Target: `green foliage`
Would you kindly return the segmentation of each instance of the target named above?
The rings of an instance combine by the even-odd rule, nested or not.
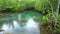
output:
[[[58,33],[59,34],[60,32],[60,13],[57,17],[57,20],[56,27],[53,31],[53,34],[57,34]]]
[[[59,21],[60,19],[60,13],[57,18]]]
[[[4,2],[6,2],[4,0],[0,0],[0,10],[5,9],[4,4],[5,6]]]
[[[34,7],[36,10],[38,10],[38,11],[42,11],[42,12],[48,11],[49,12],[51,9],[50,5],[52,5],[52,7],[53,9],[56,10],[56,8],[58,4],[57,3],[59,2],[57,0],[0,0],[0,10],[5,10],[6,8],[9,8],[9,9],[14,9],[14,10],[23,10],[27,8],[31,8],[31,7]],[[48,1],[48,2],[47,2]],[[49,2],[50,2],[50,3]],[[48,10],[49,10],[49,11]]]
[[[14,10],[19,9],[24,9],[25,7],[25,5],[23,1],[21,0],[22,1],[16,0],[0,0],[0,6],[1,4],[0,8],[1,7],[0,9],[6,8],[5,9],[7,8],[12,9],[16,9]]]
[[[42,21],[44,21],[40,24],[42,25],[46,25],[48,23],[52,23],[51,17],[51,13],[46,14],[48,15],[43,16]]]
[[[35,10],[36,9],[40,11],[46,10],[46,7],[49,7],[47,6],[48,4],[46,1],[48,0],[36,0]]]
[[[58,0],[36,0],[36,5],[35,5],[35,8],[36,10],[44,12],[43,11],[49,12],[49,11],[53,10],[56,11],[57,5],[58,5]],[[54,8],[52,9],[52,8]],[[50,10],[48,11],[48,10]]]
[[[52,6],[54,11],[56,11],[56,9],[58,5],[58,0],[49,0]]]
[[[35,0],[24,0],[24,1],[26,8],[33,8],[35,5]]]
[[[7,8],[17,10],[22,10],[28,8],[34,7],[35,3],[35,0],[34,1],[30,0],[0,0],[0,9],[1,11],[4,7],[6,9]]]

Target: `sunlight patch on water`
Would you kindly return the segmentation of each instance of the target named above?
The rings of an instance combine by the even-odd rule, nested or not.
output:
[[[13,21],[13,25],[7,24],[3,24],[2,29],[5,30],[5,34],[7,32],[10,34],[40,34],[40,31],[38,25],[34,20],[33,18],[29,18],[24,26],[21,26],[18,21],[14,20]],[[19,15],[19,17],[20,17],[20,16]],[[13,26],[14,26],[14,27],[13,28]],[[3,31],[3,33],[4,33],[4,32]]]
[[[34,27],[32,28],[37,27],[38,27],[38,24],[32,19],[34,18],[29,18],[27,23],[26,24],[27,27],[29,28],[30,27]]]
[[[19,28],[20,26],[17,21],[13,20],[13,24],[14,28]]]
[[[2,30],[9,31],[13,29],[13,27],[12,26],[7,24],[3,24],[2,29]]]
[[[40,31],[38,25],[33,19],[34,18],[29,18],[25,26],[26,32],[25,30],[26,34],[40,34]]]

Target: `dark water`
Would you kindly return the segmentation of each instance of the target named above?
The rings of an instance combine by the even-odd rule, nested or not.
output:
[[[0,32],[1,30],[0,34],[4,34],[2,33],[7,34],[40,34],[40,32],[38,20],[42,20],[41,19],[43,15],[44,14],[37,13],[39,12],[30,11],[26,11],[22,13],[12,13],[4,14],[0,16]]]

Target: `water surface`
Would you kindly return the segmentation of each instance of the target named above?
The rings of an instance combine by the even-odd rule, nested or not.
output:
[[[1,21],[0,19],[0,32],[1,30],[0,34],[4,34],[2,33],[8,34],[6,33],[11,34],[40,34],[39,23],[36,22],[39,20],[41,19],[43,15],[37,12],[31,11],[26,11],[22,13],[14,13],[4,14],[1,16],[0,17]],[[37,21],[36,21],[36,20],[37,20]]]

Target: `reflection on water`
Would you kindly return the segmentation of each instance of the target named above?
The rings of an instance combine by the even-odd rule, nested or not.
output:
[[[38,24],[33,20],[33,18],[30,18],[27,20],[27,23],[22,27],[21,25],[18,24],[18,22],[16,20],[13,20],[13,26],[8,24],[3,24],[2,29],[5,30],[5,33],[8,32],[9,34],[39,34],[39,28],[38,28]],[[0,34],[2,34],[1,32]],[[14,26],[14,27],[13,26]]]
[[[2,29],[3,30],[8,31],[12,30],[12,26],[8,24],[3,24]]]
[[[21,27],[18,23],[17,21],[13,20],[13,25],[15,30],[16,29],[20,27]]]
[[[8,14],[8,15],[7,14],[3,16],[0,17],[1,20],[0,20],[0,31],[1,31],[0,34],[3,34],[4,33],[6,34],[8,33],[8,34],[40,34],[39,26],[38,25],[37,22],[35,22],[35,19],[39,19],[41,16],[39,13],[35,13],[31,11],[30,13],[29,11],[23,13],[19,13],[19,14]],[[23,19],[23,18],[25,18]],[[24,22],[24,23],[23,22]],[[23,24],[23,25],[22,25]]]
[[[26,25],[28,28],[31,27],[38,27],[38,24],[32,19],[34,18],[29,18],[26,24]]]
[[[25,26],[25,28],[26,32],[25,30],[26,34],[39,34],[39,30],[38,25],[33,19],[34,18],[29,18]]]

